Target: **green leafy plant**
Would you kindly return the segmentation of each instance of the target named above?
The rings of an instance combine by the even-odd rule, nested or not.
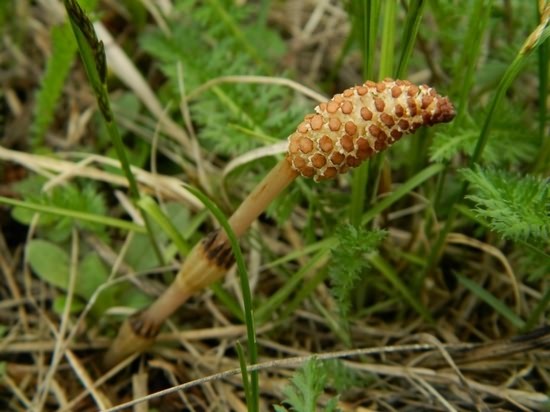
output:
[[[180,85],[182,78],[188,95],[206,81],[227,75],[264,75],[272,72],[266,62],[278,60],[284,52],[284,45],[276,32],[263,25],[244,25],[254,9],[250,4],[237,5],[234,1],[212,0],[207,2],[181,1],[177,3],[177,12],[172,14],[169,34],[160,30],[145,33],[140,39],[142,47],[154,57],[163,72],[169,79],[163,91],[168,97],[176,101],[180,100]],[[299,105],[290,105],[293,95],[285,88],[262,85],[243,84],[234,82],[214,86],[190,101],[190,110],[198,130],[198,136],[205,148],[223,156],[235,156],[260,145],[275,142],[289,134],[303,110]]]
[[[67,209],[77,212],[93,215],[102,216],[106,215],[107,208],[103,194],[99,192],[97,185],[92,182],[84,181],[79,185],[74,183],[55,187],[51,191],[39,194],[45,180],[41,178],[29,178],[17,184],[17,190],[25,197],[25,201],[32,203],[37,206],[55,207]],[[77,224],[81,228],[103,236],[107,235],[103,225],[58,215],[43,214],[38,222],[38,229],[43,236],[53,241],[64,242],[69,238],[73,225]],[[15,219],[24,224],[29,225],[34,217],[36,212],[23,207],[13,208],[12,214]]]
[[[331,290],[338,304],[341,316],[346,319],[350,312],[353,293],[356,289],[364,271],[369,269],[372,266],[367,258],[367,255],[377,250],[379,245],[386,235],[385,231],[363,231],[352,225],[345,225],[338,228],[335,235],[338,240],[338,247],[332,248],[332,257],[329,272],[331,283]]]
[[[478,166],[472,169],[463,169],[461,173],[464,179],[470,183],[473,194],[467,196],[475,205],[474,211],[477,216],[486,220],[491,228],[505,238],[539,245],[547,243],[550,236],[550,186],[546,178],[527,175],[522,176],[518,174],[490,168],[482,168]]]
[[[27,260],[34,272],[47,283],[66,291],[69,283],[70,270],[70,259],[68,253],[62,248],[48,241],[38,239],[30,242],[26,248]],[[79,260],[75,292],[80,301],[73,302],[73,312],[79,312],[87,301],[106,283],[109,277],[109,273],[106,267],[95,252],[89,251]],[[105,311],[116,304],[122,304],[140,308],[149,303],[150,299],[141,292],[125,284],[116,284],[102,290],[91,310],[91,314],[96,320]],[[60,295],[56,299],[54,305],[61,311],[64,306],[64,296]]]
[[[275,410],[278,412],[292,411],[301,412],[311,412],[318,411],[318,401],[320,396],[324,393],[325,385],[327,381],[327,372],[322,363],[312,356],[303,366],[291,379],[291,384],[282,389],[285,396],[284,403],[290,405],[290,410],[281,405],[274,405]],[[337,411],[337,398],[332,398],[326,404],[322,410],[328,412]]]

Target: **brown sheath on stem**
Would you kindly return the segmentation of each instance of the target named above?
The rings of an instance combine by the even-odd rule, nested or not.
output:
[[[229,219],[230,225],[237,236],[241,236],[276,196],[299,175],[319,181],[333,178],[360,164],[366,159],[387,148],[407,134],[413,133],[421,126],[427,126],[451,121],[455,115],[453,106],[447,97],[442,97],[432,88],[426,85],[417,86],[406,80],[387,79],[377,83],[368,81],[361,85],[352,87],[316,107],[314,113],[305,116],[304,120],[290,136],[287,157],[279,162],[244,201]],[[134,315],[123,324],[105,359],[105,365],[111,367],[131,354],[142,351],[152,344],[164,321],[193,294],[222,277],[234,261],[225,232],[214,231],[193,248],[172,284],[150,307]]]

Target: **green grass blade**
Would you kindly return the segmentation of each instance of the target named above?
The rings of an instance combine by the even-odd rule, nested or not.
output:
[[[369,162],[365,162],[353,171],[351,186],[351,199],[349,209],[349,219],[352,224],[356,225],[360,225],[361,216],[364,211],[365,205],[366,193],[369,174]]]
[[[387,208],[404,196],[411,192],[415,188],[444,169],[444,166],[440,164],[432,164],[415,175],[396,189],[389,195],[373,206],[362,216],[361,224],[365,225]]]
[[[375,254],[370,257],[369,259],[372,264],[384,277],[390,281],[390,282],[403,297],[405,301],[423,317],[427,322],[434,323],[434,321],[430,313],[425,306],[421,303],[419,299],[415,298],[405,283],[402,282],[398,275],[390,265],[379,255]]]
[[[335,244],[334,238],[327,238],[318,242],[305,246],[299,250],[291,252],[284,256],[262,266],[264,269],[268,269],[276,267],[288,262],[292,261],[304,256],[309,255],[321,249],[326,247],[330,247]]]
[[[395,74],[396,78],[400,78],[404,76],[406,72],[413,49],[413,48],[422,18],[424,9],[426,2],[425,0],[417,0],[409,2],[409,8],[407,15],[401,43],[403,44],[402,51]]]
[[[309,295],[313,293],[319,284],[323,282],[326,278],[328,274],[327,270],[323,269],[319,269],[314,276],[305,281],[290,302],[285,304],[282,313],[277,317],[283,321],[288,317],[295,312],[295,311]]]
[[[66,217],[107,226],[120,229],[131,231],[138,233],[147,233],[144,227],[128,221],[109,217],[101,215],[95,215],[74,210],[51,206],[41,205],[0,196],[0,203],[4,203],[13,206],[21,207],[41,213],[52,214],[57,216]]]
[[[391,0],[383,2],[383,25],[382,40],[380,58],[379,78],[381,79],[392,76],[394,64],[395,46],[396,16],[396,5],[397,1]]]
[[[545,103],[548,95],[550,62],[550,42],[546,41],[542,44],[541,44],[538,51],[539,102],[538,106],[539,110],[539,134],[541,142],[541,149],[539,152],[533,168],[535,172],[546,173],[550,172],[550,137],[546,134],[548,118],[548,105]]]
[[[138,200],[137,205],[141,208],[156,222],[175,244],[180,254],[185,255],[189,252],[191,248],[176,228],[153,199],[148,196],[143,196]]]
[[[378,26],[378,18],[379,2],[374,0],[362,0],[352,3],[352,10],[355,17],[353,22],[355,31],[361,48],[363,61],[363,74],[364,80],[373,79],[374,73],[375,47],[376,34]],[[359,226],[361,217],[365,207],[366,194],[369,172],[369,162],[365,162],[353,171],[351,187],[351,200],[349,210],[349,218],[351,223]]]
[[[245,323],[245,317],[242,309],[236,300],[222,287],[220,282],[216,282],[210,286],[210,288],[216,296],[234,316],[242,322]]]
[[[487,27],[491,13],[492,7],[492,0],[474,2],[468,21],[465,39],[460,58],[455,67],[454,72],[457,77],[454,82],[456,91],[459,95],[456,106],[457,110],[457,116],[452,124],[456,126],[461,124],[462,117],[466,115],[468,98],[470,94],[474,81],[474,77],[483,41],[480,41]]]
[[[243,386],[244,391],[247,404],[250,410],[256,411],[258,409],[251,409],[253,402],[253,395],[251,391],[250,382],[250,376],[247,369],[246,360],[241,344],[237,340],[236,344],[236,348],[239,360],[239,364],[241,371]]]
[[[524,321],[502,301],[472,280],[460,274],[456,273],[455,274],[461,284],[480,299],[489,305],[502,316],[519,329],[523,328],[525,325]]]
[[[248,274],[245,263],[238,240],[235,234],[223,212],[218,207],[218,206],[199,190],[189,185],[184,186],[195,196],[208,208],[225,231],[231,246],[236,261],[243,299],[247,332],[247,340],[250,364],[256,364],[258,353],[256,338],[252,297],[250,287],[248,280]],[[259,395],[258,374],[256,370],[250,373],[252,397],[252,404],[247,405],[250,411],[257,411],[259,406]]]

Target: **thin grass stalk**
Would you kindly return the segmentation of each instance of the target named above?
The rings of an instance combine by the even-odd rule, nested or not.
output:
[[[220,281],[213,283],[210,287],[216,297],[225,307],[228,311],[240,321],[244,323],[245,319],[243,311],[237,300],[234,299],[233,296],[224,289]]]
[[[206,196],[198,190],[188,185],[187,189],[197,197],[213,214],[223,228],[230,243],[234,258],[237,265],[237,271],[239,278],[243,300],[245,320],[247,332],[247,342],[250,366],[257,363],[258,355],[252,297],[245,261],[240,247],[237,235],[234,230],[230,221],[236,216],[234,215],[228,220],[220,209]],[[259,399],[259,379],[257,371],[250,371],[250,394],[252,405],[248,405],[252,411],[258,411]],[[243,376],[243,379],[248,379],[248,376]]]
[[[246,358],[242,347],[239,341],[238,343],[237,341],[236,346],[242,378],[244,392],[248,410],[256,412],[258,411],[258,403],[253,395],[251,388],[250,379],[250,375],[254,373],[254,370],[249,375],[246,362]]]
[[[260,323],[262,323],[273,317],[273,315],[277,309],[281,307],[283,303],[290,295],[298,291],[302,286],[302,281],[310,270],[314,267],[327,255],[331,248],[337,245],[337,240],[333,238],[333,241],[322,249],[318,251],[315,255],[287,280],[282,287],[275,292],[272,296],[257,309],[257,318]]]
[[[325,281],[328,275],[328,271],[326,267],[323,267],[315,273],[312,277],[307,279],[297,291],[290,301],[284,305],[281,313],[277,315],[278,319],[281,319],[283,322],[297,310],[305,299],[314,292],[321,283]],[[320,258],[319,262],[321,262],[323,258],[328,258],[330,251],[328,248],[324,253],[319,256]],[[265,318],[269,319],[269,315]]]
[[[380,5],[377,0],[363,0],[354,4],[356,8],[354,15],[357,16],[355,20],[356,32],[361,48],[363,63],[363,79],[373,79],[374,73],[374,64],[376,48],[376,35],[378,27],[378,22]],[[351,183],[351,200],[349,210],[349,216],[350,222],[354,225],[358,225],[365,206],[366,194],[366,188],[369,178],[370,162],[367,162],[354,171]]]
[[[378,79],[383,79],[392,76],[394,69],[394,65],[396,22],[396,6],[397,0],[384,1],[381,43],[380,58],[380,63]],[[377,195],[380,179],[383,173],[390,174],[389,169],[389,164],[385,161],[386,157],[385,152],[370,161],[368,174],[371,178],[371,199],[373,202]],[[419,139],[415,139],[417,142]]]
[[[119,131],[114,121],[114,116],[110,105],[110,101],[106,83],[106,75],[107,71],[105,50],[102,43],[98,39],[91,22],[75,0],[63,0],[76,39],[84,67],[89,81],[94,91],[100,111],[105,122],[108,133],[113,143],[124,174],[128,180],[130,196],[137,202],[140,197],[136,179],[132,172]],[[144,211],[140,210],[151,243],[159,263],[164,265],[164,259],[148,217]]]
[[[520,50],[506,70],[498,85],[495,93],[490,103],[484,123],[477,141],[476,146],[468,163],[469,168],[480,162],[481,156],[490,136],[490,132],[496,108],[500,103],[502,99],[514,80],[524,67],[530,54],[538,48],[546,39],[550,34],[547,26],[550,19],[550,4],[545,6],[540,25],[530,34]],[[443,228],[439,233],[429,256],[426,269],[421,280],[422,283],[437,263],[442,251],[447,236],[450,232],[454,223],[457,213],[456,205],[460,204],[467,192],[469,185],[468,181],[464,181],[459,191],[451,203],[451,208],[447,219]]]
[[[172,241],[174,243],[180,254],[184,255],[188,254],[191,248],[183,237],[165,213],[161,209],[157,203],[149,196],[142,196],[137,203],[138,206],[147,213],[168,236]]]
[[[368,211],[363,214],[361,222],[363,226],[367,224],[383,211],[416,188],[418,186],[442,171],[444,167],[442,164],[432,164],[419,172],[404,183],[400,185],[390,194],[374,205],[370,207]]]
[[[546,41],[538,48],[538,58],[539,98],[539,111],[538,115],[539,119],[539,136],[541,143],[541,148],[538,153],[533,169],[534,172],[543,173],[550,171],[550,136],[547,135],[547,128],[548,108],[546,102],[548,96],[549,90],[550,52],[550,43]],[[540,11],[538,11],[537,16],[540,20]]]
[[[485,289],[475,281],[459,273],[455,273],[459,283],[480,299],[490,306],[499,314],[517,328],[522,329],[526,324],[524,320],[522,319],[500,299]]]
[[[0,196],[0,203],[2,203],[16,207],[20,207],[38,212],[42,214],[48,214],[75,219],[76,220],[102,225],[127,231],[146,234],[146,231],[144,227],[129,221],[106,216],[93,214],[75,210],[46,205],[38,204]]]
[[[402,42],[401,53],[397,67],[395,69],[395,77],[400,78],[404,76],[408,68],[408,65],[413,52],[421,22],[423,17],[426,2],[423,0],[417,1],[410,1],[408,8],[404,27],[402,35]],[[409,169],[410,174],[415,173],[422,165],[420,159],[425,157],[421,155],[425,152],[426,143],[425,139],[421,138],[411,142],[411,152],[415,154],[410,156]]]
[[[489,20],[492,8],[492,0],[476,1],[471,9],[469,17],[466,25],[467,31],[464,41],[464,45],[459,59],[454,69],[454,93],[458,93],[457,117],[451,129],[455,129],[460,126],[464,116],[468,115],[468,96],[470,95],[474,80],[478,60],[480,55],[483,35],[486,30]]]
[[[401,55],[395,73],[395,78],[401,78],[405,75],[413,49],[422,18],[426,1],[424,0],[414,0],[409,2],[409,7],[403,32],[402,41],[403,46]]]

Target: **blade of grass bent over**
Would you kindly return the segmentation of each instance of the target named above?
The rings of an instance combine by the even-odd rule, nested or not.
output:
[[[170,238],[174,243],[181,254],[188,254],[191,248],[175,226],[171,221],[164,213],[155,201],[149,196],[143,196],[138,200],[137,205],[147,213],[162,229]]]
[[[251,365],[257,364],[257,352],[258,354],[252,302],[252,297],[245,262],[236,236],[223,212],[210,199],[197,189],[188,185],[184,186],[203,203],[211,212],[224,230],[231,245],[237,266],[243,300],[247,333],[247,339],[249,355],[249,361]],[[259,396],[258,371],[254,371],[250,373],[250,385],[252,405],[248,405],[249,410],[258,412]],[[242,379],[248,379],[244,375]]]

